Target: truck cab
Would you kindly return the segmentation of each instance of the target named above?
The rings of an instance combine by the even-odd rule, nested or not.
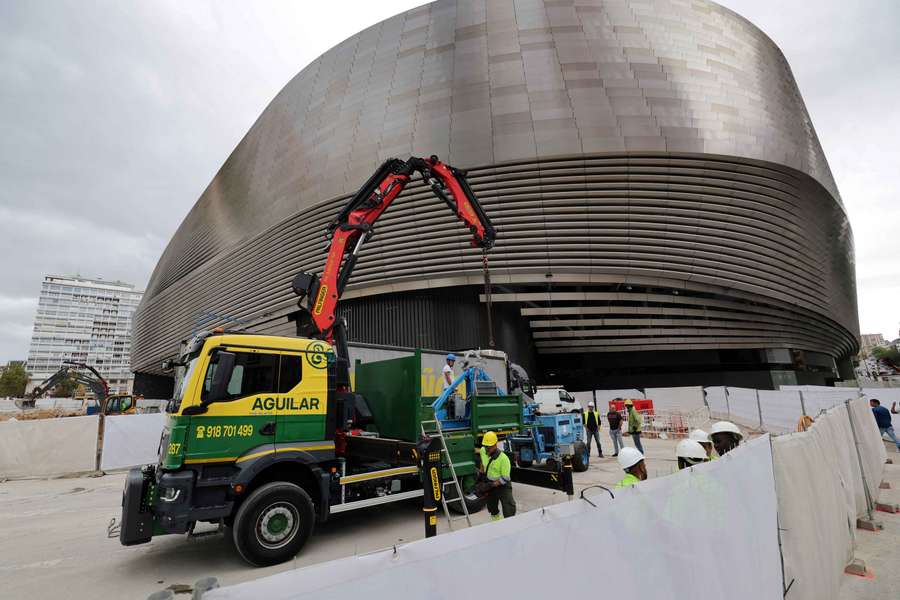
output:
[[[311,532],[315,521],[327,518],[332,474],[336,472],[334,433],[335,418],[327,410],[335,407],[333,377],[328,376],[333,359],[331,346],[322,341],[257,335],[213,333],[196,336],[187,345],[177,364],[174,394],[167,407],[167,422],[161,437],[159,463],[130,471],[124,492],[120,539],[125,546],[147,542],[155,535],[192,532],[197,522],[219,523],[233,531],[237,551],[251,564],[274,564],[295,555]]]

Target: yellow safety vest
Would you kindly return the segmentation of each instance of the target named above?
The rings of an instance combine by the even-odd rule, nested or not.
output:
[[[583,412],[583,423],[586,428],[589,414],[593,414],[595,418],[597,425],[598,431],[601,427],[601,423],[600,416],[599,412],[595,410],[596,411],[587,411]]]
[[[623,479],[615,485],[616,489],[640,483],[640,479],[631,473],[627,473]]]

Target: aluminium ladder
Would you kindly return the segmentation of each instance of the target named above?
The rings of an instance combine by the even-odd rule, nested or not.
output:
[[[452,478],[452,482],[442,482],[441,499],[442,506],[450,529],[452,532],[454,521],[465,519],[468,527],[472,526],[469,513],[461,487],[449,452],[439,420],[435,419],[436,420],[422,421],[421,425],[421,429],[423,436],[436,437],[441,440],[441,451],[445,456]],[[448,484],[452,484],[456,489],[458,501],[465,516],[455,518],[451,518],[444,489]],[[430,434],[426,432],[425,427],[426,423],[435,425],[436,434]]]

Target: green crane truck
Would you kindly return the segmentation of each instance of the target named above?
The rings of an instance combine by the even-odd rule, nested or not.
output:
[[[240,555],[254,566],[288,561],[304,545],[316,525],[335,513],[423,496],[416,443],[426,422],[433,419],[429,399],[420,397],[420,356],[359,365],[356,372],[356,392],[351,391],[346,325],[334,312],[363,246],[373,233],[373,224],[416,174],[466,224],[473,236],[473,245],[486,251],[494,245],[495,232],[462,173],[433,157],[388,160],[368,180],[328,227],[331,242],[322,275],[300,272],[291,283],[300,308],[291,318],[296,324],[297,338],[218,332],[201,335],[187,343],[177,361],[177,376],[157,464],[134,469],[127,475],[119,535],[122,545],[141,544],[160,534],[192,533],[198,522],[218,523],[228,530]],[[464,491],[475,482],[474,452],[480,434],[487,430],[514,431],[521,427],[522,408],[520,396],[474,396],[469,399],[473,419],[465,430],[448,431],[444,437]]]
[[[415,448],[423,428],[433,430],[432,398],[420,397],[421,355],[356,365],[356,385],[366,397],[336,394],[333,348],[317,340],[215,332],[194,337],[180,359],[174,397],[167,408],[168,418],[160,444],[159,462],[129,471],[123,498],[120,540],[125,545],[145,543],[156,535],[192,533],[197,522],[221,523],[242,557],[253,565],[268,565],[290,559],[301,549],[316,525],[337,513],[420,497],[423,493]],[[443,432],[462,489],[470,489],[475,483],[474,449],[485,431],[514,432],[522,427],[522,399],[520,395],[474,397],[470,429]],[[481,506],[470,499],[467,507],[474,512]]]

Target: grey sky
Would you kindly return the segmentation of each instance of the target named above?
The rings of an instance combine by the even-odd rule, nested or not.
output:
[[[0,3],[0,266],[0,362],[26,357],[39,286],[43,274],[80,274],[128,281],[143,287],[170,236],[239,140],[272,98],[303,66],[342,39],[384,18],[422,3],[417,0],[252,2],[220,1],[91,2],[10,0]],[[900,223],[900,203],[892,201],[900,153],[895,134],[900,133],[900,70],[895,65],[900,52],[900,4],[892,0],[844,1],[725,0],[721,3],[747,17],[776,40],[792,66],[854,226],[862,330],[897,337],[899,320],[900,270],[894,236]]]

